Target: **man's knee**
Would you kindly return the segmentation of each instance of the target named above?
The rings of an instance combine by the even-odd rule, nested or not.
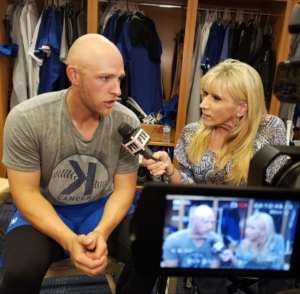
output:
[[[33,294],[35,293],[39,293],[40,288],[46,271],[41,271],[39,266],[35,266],[34,264],[28,265],[21,263],[17,262],[14,266],[4,266],[2,275],[3,275],[2,283],[0,289],[0,293],[6,293],[4,294],[15,293],[29,293]]]
[[[7,283],[25,283],[29,284],[34,283],[39,283],[43,278],[46,272],[56,256],[62,251],[61,246],[53,240],[30,226],[22,226],[24,227],[19,227],[9,232],[5,238],[4,244],[3,265],[3,280]]]

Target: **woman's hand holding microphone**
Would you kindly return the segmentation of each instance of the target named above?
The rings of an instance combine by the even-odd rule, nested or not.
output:
[[[142,160],[142,165],[146,166],[147,168],[153,176],[159,176],[165,174],[169,177],[173,176],[175,172],[175,168],[171,161],[170,157],[168,155],[165,151],[158,151],[153,154],[153,159],[148,160],[144,158]]]

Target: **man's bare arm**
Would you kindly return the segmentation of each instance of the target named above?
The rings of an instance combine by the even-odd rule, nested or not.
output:
[[[114,191],[108,200],[105,206],[103,216],[98,226],[93,230],[100,233],[106,241],[111,233],[118,224],[123,220],[130,208],[133,202],[135,192],[137,175],[137,171],[127,174],[115,174],[114,179]]]
[[[50,203],[41,195],[39,187],[40,179],[40,170],[32,172],[27,172],[19,171],[7,168],[7,171],[10,188],[13,199],[19,211],[27,221],[40,231],[58,242],[64,249],[68,250],[68,241],[76,236],[61,220]]]

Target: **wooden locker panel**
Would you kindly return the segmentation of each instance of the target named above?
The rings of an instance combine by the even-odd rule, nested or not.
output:
[[[0,95],[1,99],[0,116],[0,169],[0,177],[6,178],[6,167],[2,164],[3,148],[3,130],[8,111],[8,91],[11,87],[11,79],[9,61],[7,57],[0,53]],[[4,25],[0,25],[0,44],[4,44],[6,40]],[[0,10],[0,19],[3,20],[5,16],[6,8],[8,3],[6,0],[3,0],[2,7]],[[5,6],[5,9],[1,9],[4,8]]]

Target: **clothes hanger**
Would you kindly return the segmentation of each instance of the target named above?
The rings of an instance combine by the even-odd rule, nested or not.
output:
[[[272,35],[273,31],[272,27],[269,21],[270,13],[269,11],[267,19],[267,24],[269,28],[269,31],[270,29],[269,35]]]
[[[224,8],[222,12],[221,8],[217,9],[219,10],[219,16],[220,24],[223,25],[224,25],[225,19],[225,10]],[[222,17],[221,14],[221,13],[223,13]]]
[[[132,1],[130,2],[131,6],[131,10],[132,14],[136,14],[134,13],[139,12],[139,6],[138,8],[137,2]]]
[[[136,11],[139,12],[143,13],[145,12],[141,12],[139,9],[137,2],[133,2],[135,3]]]
[[[232,21],[231,18],[230,9],[226,8],[226,15],[225,22],[225,26],[228,26],[231,22]]]
[[[210,17],[211,18],[210,14],[210,10],[211,9],[207,8],[205,10],[205,22],[209,21]]]
[[[236,16],[234,22],[234,23],[238,23],[239,25],[240,21],[240,10],[237,10],[236,12]]]
[[[258,16],[259,12],[257,10],[256,15],[254,21],[256,23],[258,23]]]
[[[212,8],[212,12],[213,10],[212,15],[211,21],[212,20],[213,22],[217,21],[217,9],[216,8]]]
[[[239,23],[241,24],[244,20],[244,13],[243,12],[245,11],[241,10],[239,12]]]
[[[225,9],[221,12],[223,12],[223,15],[221,19],[220,17],[220,25],[221,23],[224,27],[225,24],[226,16],[226,9]]]
[[[262,12],[260,10],[259,14],[258,23],[260,23],[261,15]]]
[[[216,18],[218,18],[218,22],[221,23],[222,19],[221,18],[221,9],[219,8],[217,8],[217,13],[218,17]]]

